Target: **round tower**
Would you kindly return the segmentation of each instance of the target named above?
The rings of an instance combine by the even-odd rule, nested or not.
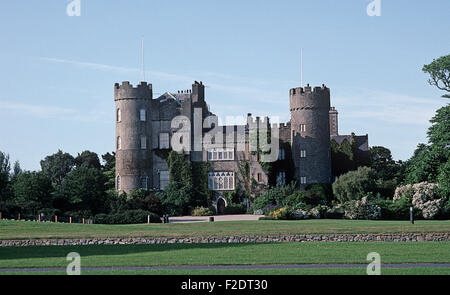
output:
[[[305,87],[294,88],[290,90],[291,135],[292,154],[295,167],[295,177],[301,188],[305,188],[308,184],[315,183],[331,183],[331,162],[330,139],[329,113],[330,107],[330,89],[324,86],[311,88],[309,84]]]
[[[152,188],[152,155],[151,148],[152,128],[151,121],[152,85],[142,81],[137,87],[133,87],[129,82],[123,82],[120,86],[117,82],[114,87],[114,97],[116,109],[116,136],[115,140],[116,148],[116,189],[119,193],[124,192],[128,193],[133,190],[141,188],[148,189]]]

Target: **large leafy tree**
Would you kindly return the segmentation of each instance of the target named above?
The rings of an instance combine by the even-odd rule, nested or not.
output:
[[[435,86],[439,89],[450,93],[450,55],[446,55],[434,60],[429,64],[423,66],[422,70],[430,75],[430,79],[428,81],[431,85]],[[450,94],[444,94],[443,97],[450,98]]]
[[[115,168],[116,159],[115,152],[109,153],[109,152],[103,155],[102,154],[102,159],[104,163],[103,168],[105,171],[110,170]]]
[[[209,194],[207,180],[208,174],[207,163],[192,163],[186,160],[185,154],[171,151],[168,158],[169,166],[170,184],[164,189],[166,190],[158,195],[166,212],[172,215],[189,214],[194,207],[201,206],[207,206]]]
[[[369,152],[370,156],[370,166],[376,173],[376,179],[378,188],[377,192],[386,197],[392,198],[395,190],[398,184],[402,182],[404,178],[403,170],[404,166],[403,162],[399,161],[398,162],[394,161],[390,150],[382,146],[375,146],[370,148]]]
[[[80,155],[80,152],[77,157],[74,160],[75,165],[78,167],[101,169],[101,166],[98,155],[94,152],[88,151],[83,151]]]
[[[52,155],[48,156],[40,162],[42,171],[45,174],[51,179],[53,183],[57,185],[61,185],[65,176],[72,170],[75,164],[75,159],[69,153],[65,153],[59,149],[58,152]]]
[[[338,177],[332,186],[334,196],[342,203],[351,200],[358,200],[367,195],[376,191],[377,187],[375,179],[376,177],[376,172],[372,168],[366,167],[359,167],[357,170],[349,172]]]
[[[437,110],[435,115],[430,121],[432,124],[428,130],[427,134],[428,138],[428,144],[419,144],[412,157],[406,164],[406,182],[413,183],[424,181],[439,183],[441,194],[445,196],[449,196],[450,189],[448,180],[449,176],[450,158],[450,104],[447,105]],[[429,83],[435,86],[439,89],[450,93],[450,54],[434,60],[429,65],[425,65],[422,70],[430,75]],[[449,93],[442,96],[450,98]]]
[[[8,211],[7,206],[8,208],[8,201],[10,197],[10,180],[9,182],[10,176],[10,164],[9,155],[6,154],[0,151],[0,210],[3,211]]]
[[[36,215],[40,209],[52,207],[52,198],[51,194],[53,189],[51,181],[43,172],[24,172],[16,175],[13,185],[14,203],[19,207],[21,212],[25,214],[31,214]]]
[[[10,173],[11,168],[10,165],[9,155],[6,154],[0,151],[0,200],[7,197],[6,196],[6,192],[9,181]]]
[[[106,180],[104,174],[100,170],[93,168],[77,167],[67,174],[62,184],[62,188],[60,197],[64,200],[66,205],[73,211],[82,211],[87,212],[92,215],[103,212],[105,209],[105,199],[106,201],[105,184]]]
[[[104,176],[105,174],[106,180],[106,189],[110,191],[112,194],[115,190],[115,165],[116,161],[115,152],[112,152],[112,154],[108,152],[108,153],[102,155],[102,158],[104,163],[102,167],[103,171]]]
[[[345,138],[339,145],[333,138],[331,141],[331,153],[332,169],[332,173],[335,177],[343,174],[349,171],[356,169],[356,165],[354,159],[355,158],[352,146]]]
[[[388,148],[381,146],[374,146],[369,149],[370,159],[370,163],[371,161],[370,167],[374,169],[378,173],[378,178],[385,180],[395,179],[401,177],[399,173],[401,169],[401,163],[395,161],[392,156],[391,152]]]

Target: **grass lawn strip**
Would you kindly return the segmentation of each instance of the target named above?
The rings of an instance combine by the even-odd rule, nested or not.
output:
[[[43,239],[72,239],[150,237],[212,237],[235,236],[256,236],[310,234],[355,234],[374,233],[378,234],[399,233],[450,233],[450,221],[417,221],[413,226],[407,221],[379,221],[357,220],[313,220],[291,221],[243,221],[213,222],[182,224],[150,224],[128,225],[92,225],[18,221],[1,220],[0,225],[0,240]]]
[[[381,263],[450,263],[450,242],[411,242],[385,243],[381,242],[341,243],[312,243],[281,243],[259,244],[171,244],[149,245],[109,245],[25,247],[12,247],[0,248],[0,268],[28,268],[59,267],[63,268],[67,267],[66,255],[71,252],[76,252],[80,254],[82,267],[157,266],[184,265],[246,265],[279,264],[366,264],[367,253],[376,252],[381,255]]]

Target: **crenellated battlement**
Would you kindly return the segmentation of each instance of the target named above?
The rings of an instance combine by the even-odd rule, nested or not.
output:
[[[257,128],[261,130],[261,129],[274,128],[278,128],[282,125],[285,125],[282,123],[272,123],[271,124],[270,119],[267,115],[262,118],[258,116],[254,118],[251,113],[248,113],[247,118],[247,125],[249,129],[255,129]]]
[[[308,84],[304,87],[299,87],[290,89],[290,95],[301,95],[307,93],[316,93],[329,92],[329,88],[327,88],[323,83],[321,87],[318,86],[313,88]]]
[[[128,81],[123,81],[122,84],[115,83],[114,88],[114,96],[115,100],[130,99],[152,99],[152,84],[145,82],[141,82],[135,87]]]
[[[115,86],[114,84],[115,89],[136,89],[147,88],[152,89],[152,84],[148,84],[148,83],[144,81],[140,82],[135,88],[129,81],[123,81],[122,84],[116,83],[115,82]]]

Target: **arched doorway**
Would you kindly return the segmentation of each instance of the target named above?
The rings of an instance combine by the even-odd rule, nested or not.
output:
[[[224,199],[222,198],[218,198],[216,205],[217,207],[217,214],[221,215],[224,214],[224,210],[226,206],[226,203]]]

